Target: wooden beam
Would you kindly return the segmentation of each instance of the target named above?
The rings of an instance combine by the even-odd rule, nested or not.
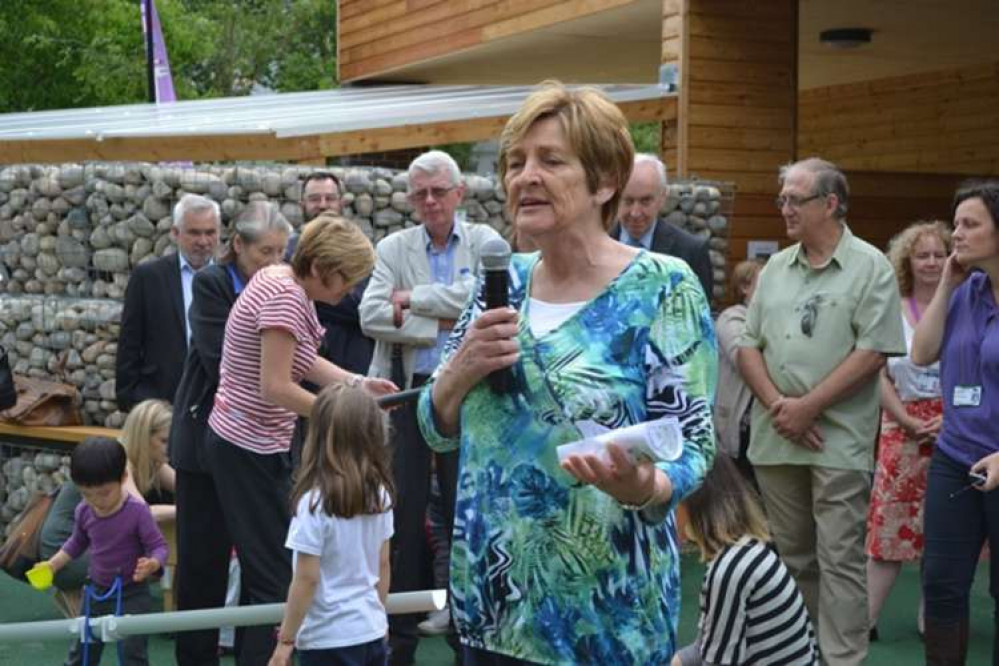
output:
[[[319,136],[320,148],[323,154],[330,156],[374,152],[453,143],[497,139],[510,116],[497,116],[465,121],[455,121],[432,123],[383,129],[374,129]],[[676,117],[676,98],[664,98],[663,99],[624,103],[618,105],[630,122],[664,121]]]

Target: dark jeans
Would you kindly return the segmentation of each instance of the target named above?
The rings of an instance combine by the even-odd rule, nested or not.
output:
[[[927,619],[948,624],[968,619],[970,590],[983,545],[987,539],[990,549],[990,593],[994,601],[999,597],[999,497],[999,491],[984,493],[977,490],[964,490],[952,498],[952,494],[968,485],[968,468],[936,449],[932,456],[928,477],[924,515],[923,592]],[[994,644],[994,657],[999,657],[999,652]]]
[[[383,637],[370,642],[360,645],[318,650],[298,650],[299,666],[385,666],[387,662],[387,649]]]
[[[227,528],[235,546],[241,567],[241,599],[249,605],[285,602],[291,578],[291,556],[284,544],[290,522],[289,500],[291,479],[290,455],[286,454],[259,455],[237,446],[210,430],[206,441],[215,485]],[[263,666],[267,664],[276,644],[274,625],[237,628],[237,665],[242,666]]]
[[[177,594],[177,610],[189,610],[223,607],[225,603],[232,543],[211,474],[177,469],[176,474]],[[175,656],[178,666],[218,666],[219,629],[181,632],[176,635]]]
[[[532,662],[503,655],[476,648],[472,648],[464,645],[461,646],[462,666],[529,666]]]
[[[136,615],[152,612],[152,602],[148,582],[125,584],[122,594],[122,615]],[[148,666],[147,648],[148,636],[129,636],[123,640],[124,661],[121,666]],[[92,618],[115,614],[117,601],[113,595],[107,601],[91,601],[89,613]],[[88,645],[87,665],[92,666],[100,664],[105,645],[95,636],[96,641]],[[79,666],[83,665],[84,649],[82,643],[78,642],[72,646],[66,662],[66,666]],[[98,586],[93,586],[98,595],[104,595],[106,590]],[[112,652],[117,652],[117,644],[113,643],[107,645]],[[110,661],[118,664],[118,658],[116,654]]]
[[[397,493],[394,511],[394,535],[391,545],[391,593],[424,589],[430,584],[425,523],[429,496],[432,452],[427,445],[419,429],[416,413],[416,405],[411,403],[398,408],[392,412],[393,440],[393,470]],[[390,661],[393,666],[404,666],[413,663],[419,638],[417,624],[425,618],[424,613],[389,616],[391,655]],[[447,533],[451,534],[453,528],[458,466],[458,452],[435,455],[442,500],[442,516]],[[427,376],[414,375],[413,386],[419,386],[426,382]]]

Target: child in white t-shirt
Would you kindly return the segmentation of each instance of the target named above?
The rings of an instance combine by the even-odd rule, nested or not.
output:
[[[387,662],[385,600],[389,586],[389,540],[393,533],[392,505],[394,492],[387,441],[387,418],[372,397],[359,390],[333,384],[322,391],[313,406],[301,463],[292,494],[293,517],[285,545],[293,551],[293,576],[286,607],[270,666],[290,665],[293,647],[298,649],[300,666],[345,665],[384,666]]]

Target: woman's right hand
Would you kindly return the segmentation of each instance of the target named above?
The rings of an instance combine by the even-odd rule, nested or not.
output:
[[[986,481],[981,486],[977,486],[977,489],[984,492],[990,491],[999,486],[999,452],[988,455],[972,465],[971,471],[980,473],[986,475]]]
[[[518,312],[511,308],[497,308],[483,312],[469,327],[460,347],[447,363],[438,382],[446,375],[455,385],[463,388],[462,393],[466,393],[483,379],[496,370],[512,366],[519,358],[519,345],[516,339],[518,324]]]
[[[956,252],[952,252],[948,257],[944,265],[941,277],[941,285],[952,291],[958,287],[968,275],[968,270],[957,261]]]

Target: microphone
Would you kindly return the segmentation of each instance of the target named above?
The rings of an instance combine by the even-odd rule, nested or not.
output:
[[[509,279],[508,272],[511,255],[510,245],[502,237],[496,237],[485,242],[482,246],[480,253],[480,260],[484,274],[484,283],[483,287],[486,309],[491,309],[507,307],[509,303]],[[510,368],[502,368],[491,373],[487,379],[493,391],[501,394],[510,392],[514,385],[512,372]]]

